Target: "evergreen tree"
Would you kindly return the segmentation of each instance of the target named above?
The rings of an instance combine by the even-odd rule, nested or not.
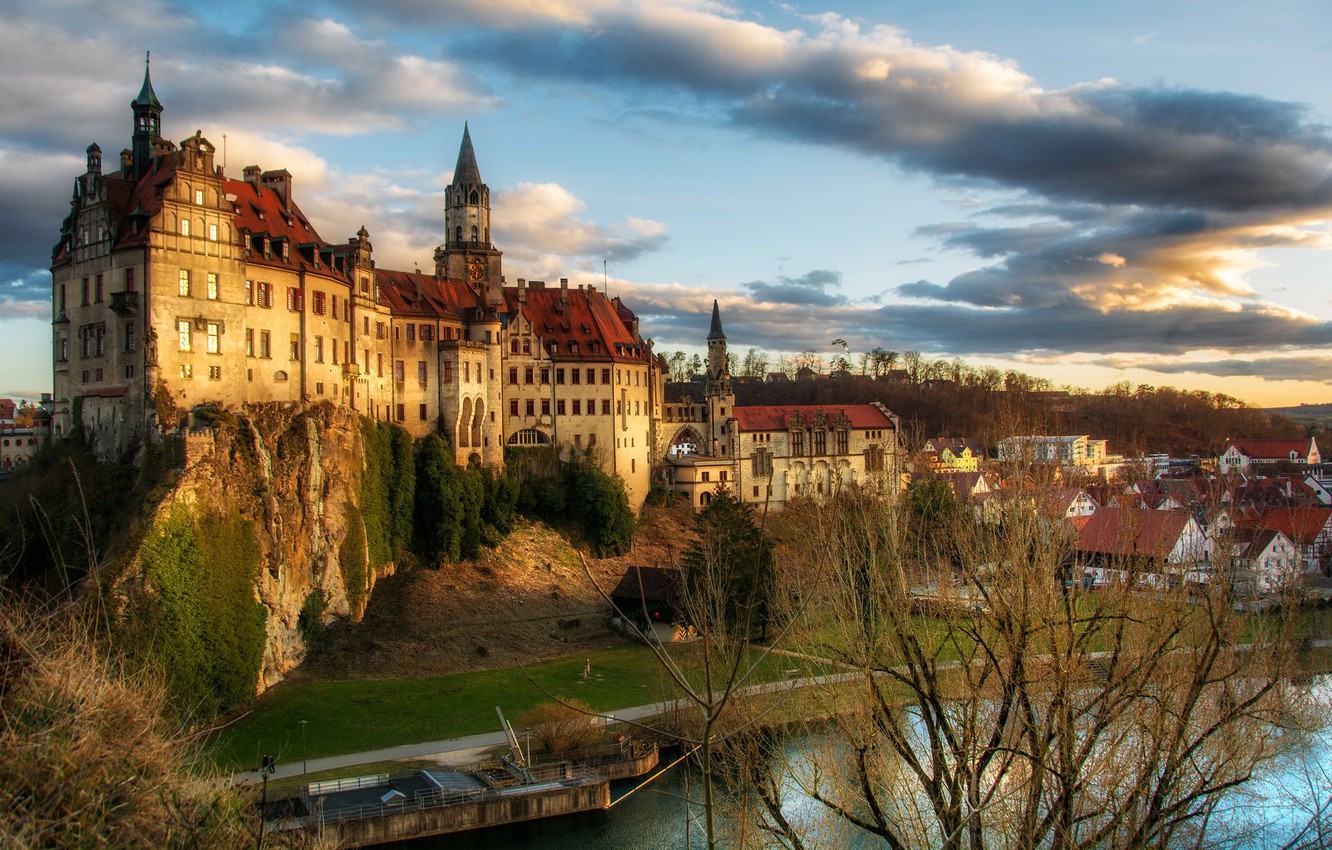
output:
[[[710,502],[695,518],[696,538],[684,558],[686,596],[697,599],[719,596],[721,600],[720,610],[728,620],[730,628],[737,629],[746,636],[753,636],[756,629],[760,640],[765,639],[769,615],[768,605],[772,572],[771,546],[756,523],[752,509],[724,490],[716,493]]]

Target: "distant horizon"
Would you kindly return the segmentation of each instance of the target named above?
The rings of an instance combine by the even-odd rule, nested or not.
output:
[[[447,4],[323,1],[279,10],[247,0],[223,8],[133,0],[110,15],[104,3],[72,0],[13,9],[0,40],[8,55],[0,81],[0,385],[27,394],[50,380],[50,256],[89,142],[112,154],[130,142],[130,105],[143,80],[146,50],[168,140],[201,132],[219,148],[233,177],[249,164],[292,172],[296,201],[324,239],[336,244],[366,225],[381,268],[433,268],[433,248],[442,242],[442,195],[468,121],[482,178],[492,187],[492,224],[507,276],[594,284],[626,299],[659,350],[701,350],[713,298],[719,301],[733,347],[830,354],[831,339],[1008,369],[1091,391],[1121,381],[1220,392],[1260,407],[1289,406],[1332,395],[1332,301],[1325,285],[1332,234],[1332,92],[1325,84],[1332,3],[1280,0],[1260,22],[1237,0],[1192,7],[1128,0],[1113,9],[1038,1],[882,4],[845,0],[822,6],[702,0],[460,0]]]

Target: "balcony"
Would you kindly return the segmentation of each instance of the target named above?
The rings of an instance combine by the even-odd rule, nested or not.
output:
[[[111,293],[109,306],[112,311],[124,316],[133,316],[139,311],[139,293],[132,290]]]
[[[358,378],[361,374],[361,370],[359,364],[353,362],[344,364],[343,371],[344,377],[351,378]]]

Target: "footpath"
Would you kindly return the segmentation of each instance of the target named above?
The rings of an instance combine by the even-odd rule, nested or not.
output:
[[[507,739],[502,731],[389,747],[368,751],[294,761],[276,765],[269,779],[277,779],[377,762],[412,759],[427,759],[456,764],[474,761],[485,750],[506,745]],[[775,681],[737,688],[736,696],[747,697],[839,683],[858,677],[858,673],[835,674]],[[639,722],[692,705],[686,699],[648,704],[608,711],[598,715],[609,725],[620,722]],[[232,783],[238,785],[258,783],[262,777],[260,771],[246,771],[231,775]]]

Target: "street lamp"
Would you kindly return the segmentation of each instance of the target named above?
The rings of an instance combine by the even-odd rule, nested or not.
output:
[[[308,721],[304,719],[301,719],[297,721],[301,729],[302,756],[303,776],[307,774],[306,747],[305,731]]]

